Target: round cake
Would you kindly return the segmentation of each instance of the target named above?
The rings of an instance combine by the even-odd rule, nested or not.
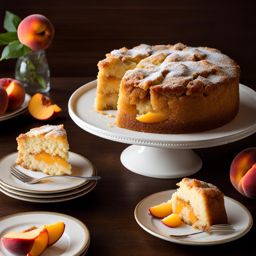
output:
[[[120,85],[118,89],[118,96],[116,125],[119,127],[143,132],[164,133],[183,133],[198,132],[219,127],[231,121],[237,114],[239,107],[239,82],[240,68],[233,60],[216,49],[205,47],[189,47],[181,43],[173,45],[159,45],[153,46],[145,45],[141,45],[129,50],[125,48],[113,51],[106,59],[118,59],[120,63],[129,63],[133,68],[124,71],[124,75],[120,80]],[[134,60],[138,60],[135,66],[130,64]]]

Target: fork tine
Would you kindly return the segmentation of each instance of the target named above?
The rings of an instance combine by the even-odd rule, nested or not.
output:
[[[32,179],[33,178],[23,173],[16,168],[12,166],[11,169],[11,173],[15,173],[18,177],[21,177],[19,178],[23,181],[28,181]]]
[[[20,180],[24,182],[27,181],[27,178],[21,175],[15,171],[12,170],[11,173],[13,175]]]

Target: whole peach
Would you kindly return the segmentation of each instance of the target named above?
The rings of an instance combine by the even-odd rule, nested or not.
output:
[[[0,87],[2,87],[6,92],[8,96],[8,105],[7,110],[13,110],[17,109],[23,104],[25,97],[25,90],[22,84],[17,80],[10,78],[4,78],[0,79]]]
[[[236,189],[241,193],[246,196],[250,198],[256,198],[256,147],[251,147],[253,148],[248,148],[240,152],[233,160],[231,164],[230,171],[230,178],[231,182]]]
[[[38,14],[34,14],[28,16],[21,21],[18,27],[18,28],[17,32],[19,41],[23,44],[30,48],[34,51],[42,50],[48,48],[51,43],[54,36],[54,28],[52,24],[45,16]]]
[[[8,105],[8,97],[7,93],[4,88],[3,89],[0,85],[0,116],[1,116],[6,112]]]

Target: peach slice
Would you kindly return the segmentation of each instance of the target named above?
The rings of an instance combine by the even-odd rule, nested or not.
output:
[[[47,229],[44,227],[39,228],[41,231],[39,235],[35,240],[33,244],[32,248],[27,254],[27,256],[38,256],[42,254],[46,249],[48,246],[49,237]],[[26,234],[27,232],[23,233]]]
[[[33,248],[36,241],[38,239],[47,231],[45,228],[36,228],[38,229],[28,230],[27,232],[21,231],[23,232],[12,232],[8,233],[1,238],[3,244],[6,249],[16,255],[25,255],[30,252],[32,248]],[[48,238],[48,233],[46,233],[46,234]],[[47,241],[48,243],[48,239],[47,237]]]
[[[149,210],[150,214],[155,217],[159,218],[163,218],[167,216],[172,213],[172,206],[170,202],[163,202],[163,203],[150,207]]]
[[[33,95],[29,103],[28,108],[30,114],[35,118],[39,120],[49,120],[49,119],[54,117],[57,114],[63,110],[58,106],[59,105],[54,104],[52,100],[48,97],[40,93],[35,93],[37,94]]]
[[[52,245],[53,244],[58,241],[64,232],[65,228],[65,224],[62,222],[55,222],[57,223],[46,225],[45,226],[46,230],[47,229],[49,236],[48,246]]]
[[[183,223],[181,219],[178,214],[174,213],[171,214],[162,219],[161,222],[168,226],[169,227],[174,227],[172,228],[176,227],[181,226]]]
[[[146,114],[140,115],[136,117],[136,120],[143,123],[156,123],[161,122],[167,120],[168,117],[166,113],[160,112],[147,112]]]

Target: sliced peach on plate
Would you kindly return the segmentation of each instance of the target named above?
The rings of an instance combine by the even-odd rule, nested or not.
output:
[[[40,93],[35,93],[37,94],[33,95],[29,103],[28,108],[30,114],[35,118],[39,120],[49,120],[49,119],[54,117],[57,114],[63,110],[58,106],[59,105],[54,104],[52,100],[48,97]]]
[[[65,224],[62,222],[55,222],[57,223],[46,225],[45,226],[46,230],[47,229],[49,236],[48,246],[52,245],[59,240],[64,232],[65,228]]]
[[[39,228],[39,230],[41,230],[40,234],[35,240],[31,249],[27,254],[27,256],[38,256],[42,254],[46,249],[48,246],[49,237],[47,229],[44,227]],[[23,233],[26,234],[27,232]]]
[[[171,214],[162,219],[161,222],[167,226],[170,227],[174,228],[175,227],[181,226],[183,223],[181,219],[178,214],[174,213],[171,213]]]
[[[143,123],[156,123],[161,122],[167,120],[168,117],[166,113],[162,112],[147,112],[146,114],[140,115],[136,117],[136,120]]]
[[[163,218],[167,216],[172,213],[172,206],[170,202],[163,202],[163,203],[150,207],[149,210],[150,214],[155,217],[159,218]]]
[[[31,252],[35,246],[36,242],[36,241],[40,240],[40,242],[42,238],[46,240],[48,245],[48,234],[46,229],[44,228],[39,228],[31,230],[30,230],[26,232],[22,231],[23,232],[12,232],[8,233],[1,238],[3,244],[6,249],[12,253],[16,255],[26,255],[26,254]],[[39,254],[33,254],[31,256],[41,255]],[[40,254],[42,251],[44,250],[40,250]]]

